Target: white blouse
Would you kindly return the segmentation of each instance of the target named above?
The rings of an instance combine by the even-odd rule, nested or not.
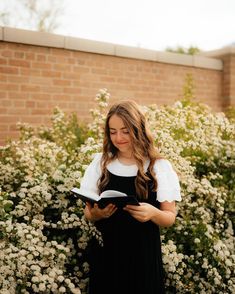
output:
[[[160,202],[169,201],[167,202],[177,201],[181,201],[180,186],[178,177],[171,164],[168,160],[164,159],[160,159],[155,162],[154,169],[157,181],[157,200]],[[80,186],[81,189],[89,190],[97,194],[98,194],[98,190],[97,183],[101,175],[101,170],[100,163],[102,155],[101,153],[97,153],[92,161],[86,170]],[[126,165],[122,163],[117,159],[108,164],[107,168],[112,174],[125,177],[136,176],[138,170],[137,165]],[[144,168],[146,172],[150,161],[146,161]]]

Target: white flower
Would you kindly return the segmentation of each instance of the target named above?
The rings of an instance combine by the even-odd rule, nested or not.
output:
[[[194,240],[194,244],[195,242],[196,244],[200,243],[200,239],[199,238],[195,238]]]
[[[214,278],[214,282],[217,286],[218,285],[222,282],[216,277]]]
[[[62,286],[63,287],[61,287],[58,289],[59,293],[66,293],[66,288]]]
[[[49,273],[49,276],[55,278],[56,274],[57,273],[53,270],[52,269]]]
[[[81,294],[81,290],[78,288],[74,288],[70,290],[72,291],[71,292],[74,294]]]
[[[39,286],[38,286],[40,291],[45,291],[46,289],[46,285],[44,283],[40,283]]]
[[[227,259],[225,261],[226,266],[231,267],[233,266],[233,262],[232,264],[231,260]]]
[[[57,278],[59,282],[63,282],[64,278],[62,275],[58,276]]]
[[[31,280],[32,280],[33,283],[38,283],[39,281],[39,277],[35,276],[33,276]]]

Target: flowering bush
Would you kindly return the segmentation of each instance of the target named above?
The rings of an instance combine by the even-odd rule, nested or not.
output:
[[[86,257],[86,250],[90,237],[95,237],[102,243],[101,236],[92,224],[85,220],[83,214],[83,204],[69,193],[70,189],[75,186],[79,186],[81,178],[94,153],[101,151],[102,144],[103,124],[109,97],[107,90],[101,90],[96,97],[98,108],[92,111],[93,119],[88,128],[79,125],[74,115],[67,117],[59,109],[55,109],[51,128],[34,129],[26,125],[21,125],[21,138],[16,142],[11,142],[0,149],[0,180],[1,184],[0,205],[0,288],[2,293],[86,293],[89,269]],[[155,106],[143,107],[151,129],[156,139],[156,143],[162,154],[170,159],[179,175],[181,182],[183,201],[178,204],[178,214],[176,224],[170,228],[162,230],[163,260],[167,278],[167,293],[235,293],[234,264],[235,260],[234,215],[234,199],[235,189],[233,181],[235,172],[235,129],[234,122],[221,113],[213,114],[207,106],[190,102],[187,98],[172,105],[161,108]]]
[[[233,180],[235,175],[235,126],[221,113],[213,114],[207,106],[199,104],[192,103],[187,100],[183,100],[170,107],[170,106],[160,109],[154,107],[146,109],[151,127],[155,135],[156,141],[161,143],[159,147],[162,153],[168,157],[173,163],[180,176],[183,201],[178,205],[179,209],[176,225],[164,231],[163,238],[164,261],[167,273],[167,283],[170,289],[174,288],[180,293],[233,293],[235,289],[234,268],[235,256],[234,251],[235,245],[234,230],[234,201],[235,189]]]
[[[69,192],[72,187],[79,185],[81,177],[90,159],[91,151],[89,151],[89,144],[92,140],[88,139],[86,145],[80,146],[85,139],[84,133],[72,116],[68,120],[62,112],[56,109],[52,121],[52,128],[42,128],[35,130],[26,125],[20,125],[21,137],[19,141],[10,143],[0,149],[0,179],[2,191],[0,195],[0,288],[2,293],[80,293],[86,291],[88,267],[84,252],[90,237],[94,236],[101,240],[100,235],[91,224],[85,221],[81,202],[73,197]]]

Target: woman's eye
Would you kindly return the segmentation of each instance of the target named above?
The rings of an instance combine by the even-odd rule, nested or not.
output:
[[[120,133],[125,135],[130,133],[129,132],[128,130],[124,131],[124,130]],[[109,131],[110,135],[115,135],[118,133],[115,131],[110,131],[110,133]]]

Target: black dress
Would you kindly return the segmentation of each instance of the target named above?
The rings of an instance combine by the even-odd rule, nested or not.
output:
[[[96,227],[101,231],[103,238],[103,248],[94,239],[91,245],[90,256],[90,271],[89,294],[160,294],[165,293],[164,288],[164,273],[162,263],[160,235],[158,226],[150,221],[142,223],[133,218],[129,213],[119,208],[110,218],[100,220],[95,223]],[[104,190],[113,189],[129,194],[135,195],[135,176],[127,177],[115,175],[110,172],[110,181]],[[149,193],[147,202],[159,208],[159,203],[156,199],[156,192],[151,192],[151,183],[149,183]]]

